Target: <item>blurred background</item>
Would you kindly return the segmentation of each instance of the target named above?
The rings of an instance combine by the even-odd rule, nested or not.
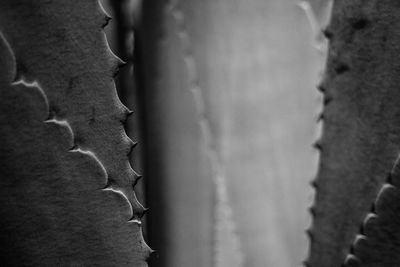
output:
[[[102,4],[113,19],[107,29],[107,37],[113,52],[128,63],[117,78],[117,89],[123,102],[134,111],[126,126],[129,136],[139,143],[132,155],[131,166],[145,178],[135,187],[138,199],[151,210],[146,214],[143,231],[146,240],[156,252],[148,264],[152,267],[209,267],[263,267],[268,266],[279,267],[300,266],[308,253],[308,239],[304,231],[310,226],[311,218],[307,209],[312,204],[314,192],[309,184],[316,174],[319,154],[311,147],[319,135],[318,115],[322,106],[321,96],[316,88],[324,67],[327,44],[321,33],[329,20],[331,2],[327,0],[300,1],[296,0],[169,0],[102,0]]]

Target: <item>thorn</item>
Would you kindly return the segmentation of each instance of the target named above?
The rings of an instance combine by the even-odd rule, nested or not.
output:
[[[306,267],[310,267],[311,266],[309,262],[307,261],[309,260],[305,260],[304,262],[303,260],[303,265]]]
[[[372,203],[370,209],[370,213],[376,214],[376,210],[375,203]]]
[[[325,94],[323,100],[323,104],[326,106],[327,105],[332,101],[332,97],[328,96]]]
[[[137,147],[135,146],[139,143],[137,142],[132,141],[132,145],[130,146],[135,147]]]
[[[311,215],[314,217],[316,216],[316,211],[314,206],[313,206],[308,209]]]
[[[73,151],[78,149],[78,145],[74,144],[69,150],[69,151]]]
[[[141,208],[141,210],[134,212],[134,213],[130,219],[129,221],[136,220],[141,220],[147,212],[148,212],[149,208],[143,208],[145,207]]]
[[[104,21],[102,25],[102,28],[105,28],[109,23],[112,18],[106,14],[105,13],[104,20]]]
[[[112,187],[115,183],[115,182],[112,178],[108,177],[107,180],[106,185],[102,188],[100,188],[104,190],[105,189],[112,188]]]
[[[140,227],[142,226],[142,222],[141,221],[134,218],[134,215],[129,221],[128,219],[128,223],[133,223]]]
[[[112,74],[113,78],[115,78],[117,76],[119,72],[122,67],[126,66],[127,63],[119,58],[117,56],[115,66],[113,69]]]
[[[393,185],[393,182],[392,173],[389,173],[388,175],[387,182],[388,184]]]
[[[119,73],[119,68],[116,68],[113,72],[112,77],[115,78],[116,78],[116,77]]]
[[[49,111],[48,115],[45,121],[47,121],[55,119],[55,115],[54,112],[50,111]]]
[[[123,123],[125,123],[127,121],[128,117],[130,117],[134,112],[126,107],[124,109],[122,118],[119,120]]]
[[[364,241],[364,243],[367,239],[367,237],[365,235],[361,234],[357,234],[354,241],[352,246],[351,248],[353,252],[354,253],[351,253],[355,255],[354,251],[355,251],[357,244],[359,244],[359,243]]]
[[[308,229],[305,231],[311,242],[314,238],[314,235],[311,229]]]
[[[313,188],[318,189],[318,186],[317,179],[313,179],[310,183],[310,184]]]
[[[149,208],[143,208],[143,210],[142,211],[138,213],[139,218],[142,219],[147,212],[148,212]]]
[[[322,32],[323,34],[328,40],[332,38],[333,36],[333,34],[331,30],[327,27],[328,28],[323,29]]]
[[[16,82],[20,80],[24,80],[27,78],[25,78],[28,71],[27,67],[22,62],[18,60],[17,62],[16,60],[16,65],[15,76],[13,80],[13,82]]]
[[[320,150],[322,150],[322,143],[321,145],[320,140],[318,140],[312,145],[315,149]]]
[[[56,118],[58,112],[59,114],[60,112],[60,111],[58,107],[54,106],[50,106],[49,108],[48,117],[46,120],[52,120]]]
[[[360,223],[359,232],[361,235],[366,235],[364,233],[364,229],[363,222],[361,225]]]
[[[151,258],[155,258],[153,257],[159,258],[158,251],[154,250],[149,247],[148,250],[148,254],[146,260],[147,261]]]
[[[127,62],[122,60],[123,59],[119,59],[118,66],[120,68],[122,68],[126,66],[127,64]]]
[[[344,265],[345,266],[357,266],[361,263],[359,259],[354,255],[353,254],[349,254],[349,256],[348,254],[345,260]]]
[[[355,250],[354,244],[351,245],[349,250],[350,254],[354,254]]]
[[[132,185],[133,188],[136,186],[139,181],[140,180],[144,177],[141,175],[136,175],[136,177]]]
[[[133,149],[137,146],[138,142],[135,142],[129,139],[130,141],[128,153],[127,155],[129,156],[133,151]]]
[[[323,121],[325,116],[324,117],[324,113],[322,112],[318,115],[317,119],[317,123]]]
[[[321,77],[322,76],[319,82],[316,86],[317,89],[320,93],[325,94],[328,90],[329,80],[329,76],[325,73],[321,73]]]

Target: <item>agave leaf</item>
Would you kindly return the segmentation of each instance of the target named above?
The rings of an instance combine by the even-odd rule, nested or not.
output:
[[[0,69],[1,77],[1,175],[2,226],[1,235],[2,256],[12,265],[41,265],[54,266],[63,265],[86,266],[90,265],[113,266],[146,266],[145,260],[151,251],[142,238],[140,222],[144,209],[137,201],[132,188],[137,176],[130,166],[127,156],[134,144],[126,135],[122,124],[130,110],[121,104],[116,94],[113,78],[122,62],[108,49],[103,30],[109,19],[97,1],[66,2],[62,1],[2,1],[0,5],[0,30],[2,34],[1,52],[2,65]]]
[[[387,194],[379,194],[388,180],[388,176],[397,160],[400,141],[400,120],[398,104],[400,97],[398,89],[399,80],[399,48],[397,44],[397,33],[400,26],[398,15],[400,11],[397,1],[360,1],[335,1],[330,25],[325,32],[330,41],[330,45],[325,75],[320,87],[325,97],[323,136],[318,143],[321,150],[319,172],[314,184],[317,190],[315,205],[311,210],[314,217],[314,223],[310,231],[311,241],[310,257],[306,266],[319,267],[341,266],[344,262],[349,265],[359,264],[360,259],[357,255],[361,254],[362,266],[398,266],[400,262],[387,265],[391,260],[390,252],[399,248],[388,233],[398,231],[395,218],[389,219],[391,226],[385,225],[390,213],[396,210],[396,190],[389,189]],[[353,243],[364,243],[363,223],[371,218],[371,212],[375,213],[375,203],[381,196],[386,204],[392,199],[392,205],[382,204],[379,212],[385,213],[378,221],[378,226],[371,226],[374,230],[369,250],[354,248]],[[380,255],[381,259],[377,261],[370,261],[373,256]],[[391,248],[385,252],[382,247]],[[386,241],[394,246],[387,246]],[[371,258],[366,256],[372,252]]]

